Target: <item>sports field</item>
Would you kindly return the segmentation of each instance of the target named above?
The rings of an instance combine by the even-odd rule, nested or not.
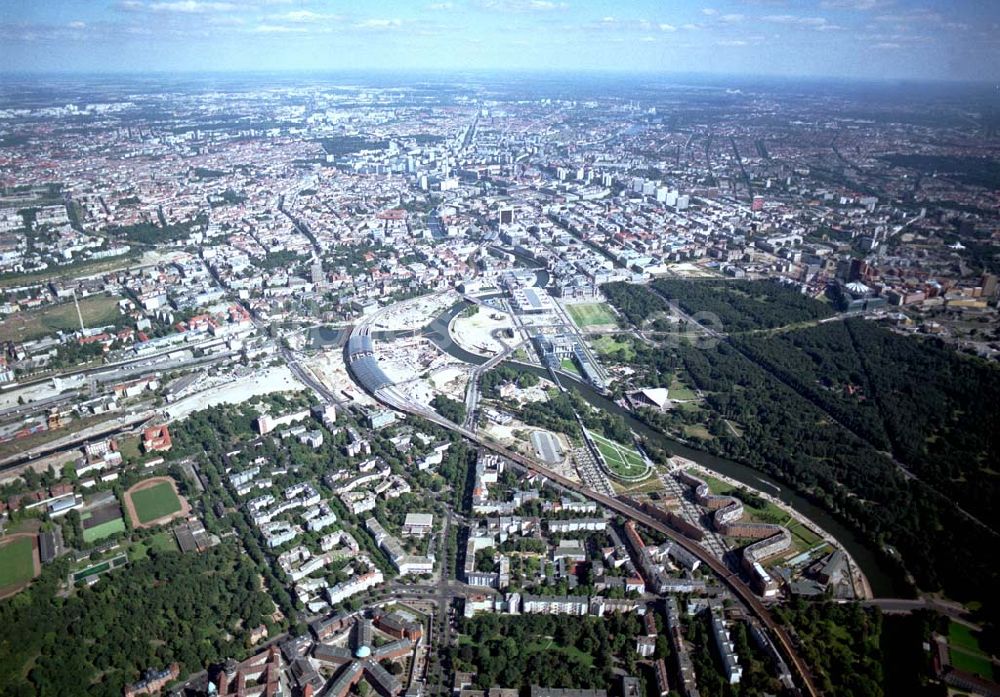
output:
[[[83,530],[83,538],[85,542],[90,543],[104,538],[116,533],[125,531],[126,527],[123,519],[120,516],[116,518]]]
[[[594,432],[589,432],[604,458],[611,473],[625,479],[639,479],[649,474],[649,468],[639,453],[633,449],[625,447]]]
[[[565,305],[565,309],[577,326],[581,328],[590,326],[611,325],[616,324],[616,318],[614,314],[606,303],[582,303],[578,304],[569,304]]]
[[[94,506],[81,514],[84,541],[89,543],[105,538],[115,533],[125,531],[125,524],[122,516],[122,512],[116,500],[112,499]]]
[[[18,536],[9,541],[0,541],[0,596],[5,591],[31,581],[34,576],[33,544],[30,536]]]
[[[182,504],[171,483],[167,481],[160,481],[150,486],[130,491],[129,496],[140,524],[145,524],[170,515],[181,510]]]

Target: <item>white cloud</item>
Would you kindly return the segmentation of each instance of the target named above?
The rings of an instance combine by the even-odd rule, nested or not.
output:
[[[436,2],[428,5],[427,9],[431,11],[445,11],[454,9],[454,4],[451,2]]]
[[[810,17],[785,14],[781,15],[770,15],[762,17],[763,21],[779,24],[794,26],[811,27],[818,28],[828,25],[828,20],[823,17]]]
[[[711,8],[703,8],[701,11],[702,14],[706,16],[714,16],[719,14],[717,9]]]
[[[535,12],[542,12],[568,9],[568,3],[551,0],[479,0],[478,7],[485,10],[516,13]]]
[[[658,26],[661,31],[669,32],[673,32],[677,31],[677,27],[673,25],[666,23],[660,23]]]
[[[372,18],[372,19],[363,20],[353,25],[357,28],[362,29],[394,29],[402,26],[403,22],[399,19],[391,19]]]
[[[822,0],[820,7],[827,9],[845,9],[863,11],[885,6],[891,4],[893,0]]]
[[[720,46],[731,47],[736,47],[747,46],[748,42],[744,40],[735,39],[733,40],[721,40],[716,42],[716,45]]]
[[[85,22],[81,21],[71,21],[68,26],[72,29],[83,29],[87,26]]]
[[[235,4],[227,2],[204,2],[197,0],[178,0],[170,2],[158,2],[150,4],[149,8],[155,12],[171,12],[191,14],[200,14],[212,12],[222,12],[231,11],[238,8]]]
[[[253,30],[257,33],[270,34],[303,33],[307,31],[304,27],[292,27],[284,25],[260,24]]]
[[[745,19],[745,15],[737,13],[732,13],[723,15],[720,18],[721,21],[728,24],[733,24],[741,22]]]
[[[279,22],[306,23],[310,23],[328,21],[337,21],[344,18],[338,15],[318,13],[306,10],[294,10],[282,14],[273,16],[272,19]]]

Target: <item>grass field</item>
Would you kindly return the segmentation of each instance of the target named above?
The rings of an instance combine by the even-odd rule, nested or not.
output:
[[[119,517],[88,529],[84,529],[83,534],[84,541],[88,543],[99,540],[119,532],[124,532],[126,528],[123,518]]]
[[[15,313],[0,323],[0,332],[5,338],[18,342],[41,338],[52,334],[59,330],[68,331],[79,330],[79,320],[74,302],[71,301],[29,312]],[[119,298],[99,295],[79,299],[80,311],[87,327],[97,327],[115,323],[120,317],[117,304]]]
[[[793,522],[786,526],[792,536],[793,548],[799,551],[804,551],[812,548],[821,542],[822,538],[810,529],[798,522]]]
[[[567,312],[578,327],[583,328],[590,326],[611,325],[616,324],[616,318],[614,314],[606,303],[583,303],[579,304],[566,304],[565,308]]]
[[[601,436],[593,432],[589,432],[606,461],[609,468],[613,473],[628,479],[641,477],[650,470],[638,452]]]
[[[146,523],[171,514],[181,510],[181,503],[170,484],[166,482],[161,482],[149,488],[135,491],[130,494],[140,523]]]
[[[128,436],[119,440],[119,449],[125,462],[133,462],[142,458],[142,453],[140,449],[140,438],[137,436]]]
[[[682,430],[686,438],[698,438],[706,441],[713,440],[714,437],[703,424],[691,424],[689,425],[684,425]]]
[[[135,542],[130,548],[128,555],[131,560],[135,561],[146,558],[150,549],[154,549],[162,551],[178,551],[178,547],[176,541],[172,532],[166,531],[162,531],[143,540]]]
[[[12,586],[16,586],[30,581],[34,574],[33,549],[32,540],[28,537],[19,537],[10,542],[5,543],[0,546],[0,590]]]
[[[632,360],[635,356],[635,351],[630,340],[623,340],[611,335],[603,335],[592,340],[591,343],[594,349],[598,354],[606,356],[623,352],[625,360]]]
[[[560,368],[564,371],[582,378],[582,376],[580,373],[573,360],[569,358],[563,358],[560,364]]]
[[[549,654],[557,652],[569,657],[574,657],[579,660],[582,664],[588,667],[592,666],[593,662],[593,657],[574,646],[562,646],[554,643],[554,639],[549,638],[542,639],[528,643],[526,648],[532,653],[544,653]]]
[[[957,669],[983,677],[989,680],[994,680],[993,663],[987,658],[981,654],[974,654],[955,649],[951,649],[949,652],[952,665]]]
[[[981,652],[980,644],[972,629],[965,625],[954,622],[950,622],[948,632],[948,643],[952,646],[975,652]]]
[[[689,387],[675,378],[674,378],[669,388],[669,396],[671,399],[684,400],[692,400],[698,398],[697,394]]]

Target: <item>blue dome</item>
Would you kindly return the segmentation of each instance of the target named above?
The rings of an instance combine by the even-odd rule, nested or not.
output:
[[[356,650],[355,655],[357,658],[362,659],[369,657],[371,655],[371,651],[370,647],[366,645],[362,645]]]

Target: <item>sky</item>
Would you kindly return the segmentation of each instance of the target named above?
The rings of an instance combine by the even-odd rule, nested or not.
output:
[[[309,70],[350,71],[370,69],[428,71],[482,70],[595,71],[638,73],[702,73],[727,75],[981,81],[1000,82],[1000,0],[471,0],[0,0],[0,72],[173,72]]]

